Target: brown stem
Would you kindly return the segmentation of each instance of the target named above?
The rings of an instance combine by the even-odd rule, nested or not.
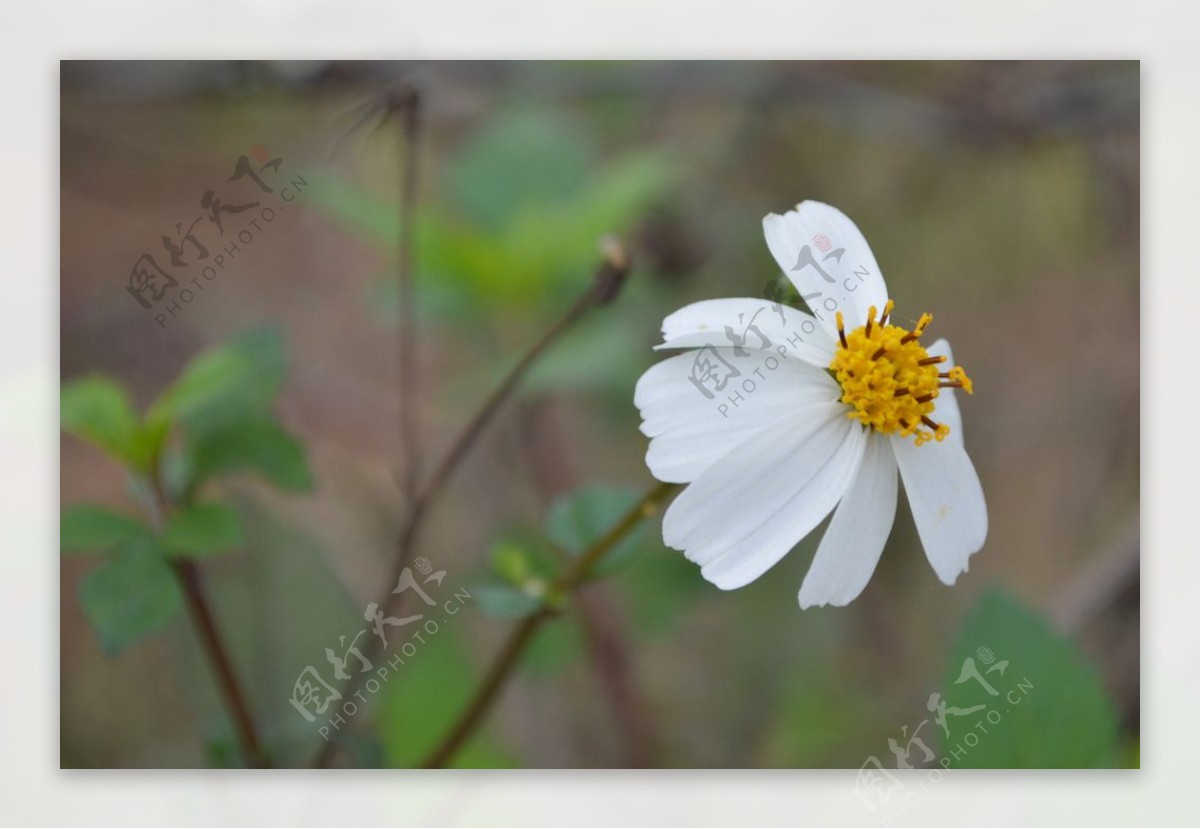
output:
[[[612,584],[593,583],[578,591],[574,609],[586,643],[591,670],[596,684],[603,693],[615,725],[621,733],[625,766],[631,768],[650,768],[656,766],[659,742],[653,718],[638,685],[636,669],[621,615],[617,612],[610,594]],[[567,459],[568,441],[548,401],[540,400],[524,407],[522,420],[525,443],[535,481],[547,506],[557,497],[576,488],[577,484]],[[556,545],[552,545],[563,565],[570,561],[571,555]]]
[[[420,447],[416,408],[417,364],[412,270],[414,251],[418,158],[419,98],[416,90],[409,85],[398,90],[390,106],[401,115],[401,132],[403,137],[402,158],[399,168],[399,242],[397,272],[399,305],[398,367],[400,439],[404,465],[403,491],[406,505],[411,512],[417,497],[420,475]]]
[[[677,484],[661,483],[645,495],[624,517],[577,559],[555,581],[548,593],[549,598],[535,613],[523,620],[510,636],[489,669],[483,681],[460,718],[424,762],[423,768],[440,768],[448,764],[485,717],[534,635],[545,621],[555,614],[554,600],[567,596],[588,578],[593,568],[609,550],[645,518],[653,514],[663,499],[677,488]]]
[[[595,584],[577,593],[576,607],[598,685],[603,691],[612,714],[624,737],[625,765],[630,768],[651,768],[657,765],[658,742],[653,721],[637,686],[630,652],[614,606],[606,591],[609,585]]]
[[[249,764],[256,768],[268,768],[269,764],[259,742],[253,720],[243,694],[240,690],[232,665],[224,647],[209,606],[197,566],[194,562],[187,560],[173,561],[173,568],[180,582],[190,614],[196,626],[205,651],[213,667],[224,701],[232,715],[242,750]]]
[[[590,308],[607,304],[614,299],[628,273],[630,265],[623,249],[613,240],[606,245],[604,258],[587,290],[547,332],[524,355],[483,403],[462,431],[419,493],[400,535],[395,563],[387,581],[388,590],[376,603],[385,615],[402,616],[403,593],[393,594],[391,590],[411,563],[416,537],[428,509],[443,490],[451,474],[465,456],[485,427],[508,398],[530,368],[555,341],[581,319]],[[312,760],[312,767],[325,767],[331,762],[336,743],[332,740],[325,740]],[[373,663],[380,653],[382,645],[378,637],[373,637],[363,649],[365,658]],[[363,673],[353,674],[341,690],[342,698],[349,698],[358,690]]]
[[[508,398],[530,368],[553,343],[583,317],[590,308],[610,301],[615,290],[611,285],[614,280],[623,280],[629,266],[622,251],[610,248],[598,270],[592,283],[584,293],[566,312],[526,353],[492,392],[465,427],[429,479],[417,500],[400,542],[400,555],[392,581],[396,580],[408,562],[411,547],[422,517],[430,504],[440,495],[452,472],[462,460],[485,426]]]
[[[232,718],[247,765],[257,768],[269,768],[270,764],[261,746],[249,707],[237,679],[210,609],[197,566],[192,560],[180,559],[172,561],[172,567],[179,581],[192,619],[197,628],[203,647],[216,676],[216,680],[225,704]],[[171,509],[171,504],[162,486],[159,470],[159,460],[156,456],[151,465],[150,486],[152,494],[149,504],[151,522],[159,532],[164,528]]]

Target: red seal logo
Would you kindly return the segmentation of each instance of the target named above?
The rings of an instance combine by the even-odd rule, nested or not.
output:
[[[825,252],[829,250],[832,246],[832,244],[828,237],[823,234],[819,234],[813,237],[812,241],[820,251]]]

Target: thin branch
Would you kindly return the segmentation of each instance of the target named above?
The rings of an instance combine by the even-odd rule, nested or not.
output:
[[[411,511],[417,499],[420,476],[420,442],[416,408],[417,398],[417,370],[413,278],[413,270],[418,162],[419,98],[416,89],[406,85],[397,92],[390,106],[401,114],[401,132],[403,137],[402,158],[399,166],[399,242],[397,272],[399,307],[398,363],[400,440],[404,461],[403,491],[407,508]]]
[[[188,560],[172,561],[172,568],[180,584],[188,609],[214,673],[219,690],[233,721],[241,748],[248,765],[258,768],[270,768],[269,761],[261,746],[248,703],[234,672],[233,666],[216,625],[196,564]],[[171,504],[162,486],[159,474],[159,461],[156,457],[151,465],[150,485],[152,497],[148,506],[152,523],[161,532],[171,511]]]
[[[180,582],[190,614],[197,628],[201,641],[215,672],[219,687],[232,716],[241,746],[248,763],[255,768],[269,768],[269,763],[259,741],[250,711],[237,680],[230,660],[224,647],[209,606],[197,566],[194,562],[186,560],[173,561],[173,568]]]
[[[630,768],[651,768],[657,766],[658,741],[653,722],[637,686],[631,654],[620,624],[621,619],[605,589],[610,585],[596,584],[578,593],[576,606],[591,658],[593,673],[606,698],[613,717],[624,736],[624,764]]]
[[[586,642],[590,668],[596,684],[603,693],[615,726],[620,732],[624,760],[623,765],[630,768],[650,768],[658,765],[659,741],[653,718],[639,686],[636,668],[622,620],[613,603],[610,584],[594,583],[578,592],[574,608]],[[522,430],[534,477],[547,506],[555,498],[576,488],[578,484],[563,451],[565,438],[560,424],[545,400],[532,402],[523,409]],[[553,542],[551,548],[559,558],[560,566],[566,566],[573,556]]]
[[[397,373],[399,397],[398,438],[400,459],[403,464],[403,474],[397,466],[392,472],[404,496],[406,509],[411,512],[417,496],[420,477],[420,454],[419,426],[416,408],[418,363],[416,346],[413,277],[419,160],[420,99],[417,87],[404,81],[386,88],[364,102],[350,114],[357,116],[350,128],[337,139],[330,154],[336,156],[344,142],[373,121],[377,129],[396,118],[399,125],[399,140],[397,144],[397,264],[396,277],[398,296]]]
[[[591,308],[606,304],[614,298],[629,271],[629,262],[623,249],[612,239],[606,243],[605,257],[598,268],[592,283],[579,299],[567,311],[518,362],[495,389],[464,428],[430,478],[417,500],[400,542],[400,555],[392,580],[398,579],[404,567],[408,566],[412,543],[424,513],[444,488],[451,474],[464,457],[485,426],[508,398],[530,368],[557,339],[579,321]]]
[[[662,482],[645,495],[631,510],[557,578],[547,594],[548,598],[537,611],[523,620],[510,636],[489,669],[483,681],[460,718],[424,762],[423,768],[440,768],[448,764],[483,720],[535,634],[546,621],[556,614],[555,601],[567,596],[585,581],[605,554],[643,520],[656,512],[661,502],[679,485]]]
[[[411,564],[417,535],[429,508],[443,491],[450,477],[485,428],[530,369],[549,347],[582,318],[588,310],[608,304],[615,299],[630,270],[630,262],[624,249],[615,239],[607,239],[604,244],[603,257],[587,290],[545,334],[528,350],[483,403],[455,440],[450,449],[428,479],[418,495],[400,534],[395,563],[388,579],[388,591],[376,602],[382,612],[388,615],[401,616],[404,593],[395,594],[390,591]],[[312,762],[313,767],[325,767],[331,761],[336,742],[328,739],[319,748]],[[341,690],[342,698],[351,697],[358,689],[362,674],[356,673],[346,680]],[[374,663],[383,646],[378,637],[373,637],[363,651],[366,659]]]

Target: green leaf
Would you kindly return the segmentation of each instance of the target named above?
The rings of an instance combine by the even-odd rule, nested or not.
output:
[[[276,328],[250,330],[198,355],[189,362],[173,385],[163,392],[150,409],[149,421],[159,423],[179,418],[192,424],[208,425],[235,419],[266,409],[275,398],[282,387],[286,374],[286,361],[281,334]]]
[[[473,221],[492,229],[500,229],[514,211],[530,204],[560,203],[570,198],[588,174],[593,154],[588,134],[560,114],[548,111],[505,112],[493,119],[470,137],[453,164],[449,187],[456,203]]]
[[[1071,642],[1058,635],[1040,615],[1008,595],[997,591],[985,594],[963,625],[948,670],[941,701],[947,706],[946,726],[950,734],[930,720],[942,744],[941,757],[953,768],[1111,768],[1117,761],[1117,718],[1112,704],[1093,669]],[[969,714],[955,715],[950,708],[966,711],[981,706]]]
[[[105,550],[118,544],[129,541],[139,536],[149,535],[149,530],[137,520],[96,505],[80,504],[68,508],[62,513],[60,521],[60,546],[63,551],[90,551]]]
[[[418,294],[416,312],[423,317],[431,313],[449,322],[466,324],[485,308],[483,287],[497,270],[507,273],[510,267],[498,261],[495,241],[476,229],[450,217],[436,204],[429,204],[416,219],[417,258],[416,269],[427,288]],[[360,237],[374,244],[384,257],[394,257],[398,235],[399,212],[393,202],[343,180],[336,173],[316,174],[317,184],[312,191],[312,206]],[[386,319],[395,319],[399,304],[393,268],[389,266],[381,280],[372,290],[371,308]],[[487,306],[488,313],[494,313],[494,307]]]
[[[615,160],[594,177],[579,207],[579,215],[575,216],[576,226],[584,235],[573,241],[577,244],[594,243],[595,233],[628,231],[630,223],[640,218],[640,214],[656,202],[669,190],[676,178],[676,167],[670,156],[662,152],[631,153]]]
[[[104,564],[87,574],[80,582],[79,596],[84,611],[107,653],[113,655],[163,627],[174,617],[181,605],[181,593],[174,575],[153,539],[148,536],[140,536],[121,545]]]
[[[522,618],[536,612],[542,605],[542,595],[513,584],[489,582],[473,586],[470,592],[481,612],[487,615],[499,618],[513,619]]]
[[[285,430],[272,414],[262,413],[223,423],[218,427],[206,430],[201,429],[193,436],[189,436],[192,486],[218,475],[244,471],[258,472],[275,485],[286,490],[309,490],[313,483],[303,445]]]
[[[63,430],[98,447],[117,460],[139,471],[146,470],[161,440],[157,433],[143,428],[125,390],[111,379],[97,376],[70,381],[63,386],[61,394],[61,424]]]
[[[240,518],[232,507],[219,503],[204,503],[190,506],[174,514],[169,521],[161,539],[163,546],[169,554],[184,557],[208,555],[227,551],[241,544],[243,539]]]
[[[581,555],[608,532],[638,501],[638,492],[628,488],[595,486],[565,495],[552,505],[546,521],[546,532],[549,538],[572,555]],[[639,525],[609,550],[593,569],[593,575],[604,575],[636,553],[644,538],[644,526]]]
[[[432,290],[421,294],[417,313],[428,313],[473,330],[478,327],[478,313],[493,315],[502,307],[519,328],[525,319],[534,319],[545,307],[558,307],[577,295],[597,260],[599,239],[608,233],[626,234],[674,180],[674,167],[668,155],[652,153],[627,154],[594,170],[589,167],[594,152],[582,149],[587,140],[574,124],[556,115],[528,113],[501,117],[471,138],[452,169],[451,205],[430,204],[417,220],[417,270]],[[373,242],[388,256],[394,255],[398,214],[393,204],[364,189],[347,184],[331,172],[314,191],[314,205]],[[390,273],[377,292],[393,310],[398,303]]]
[[[518,585],[524,584],[530,577],[536,575],[535,557],[527,545],[512,540],[503,540],[496,543],[491,553],[490,558],[492,569],[499,577],[509,584]]]
[[[557,574],[562,558],[541,538],[509,538],[496,542],[490,554],[491,573],[486,580],[472,587],[472,594],[484,614],[499,618],[512,619],[525,617],[537,611],[544,603],[549,586]]]

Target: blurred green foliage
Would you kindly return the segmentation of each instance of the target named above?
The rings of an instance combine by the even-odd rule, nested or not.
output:
[[[287,369],[282,337],[277,328],[251,329],[232,338],[228,342],[196,356],[185,366],[178,379],[164,391],[150,408],[150,417],[180,420],[193,428],[216,422],[221,423],[268,409],[282,388]]]
[[[867,758],[855,755],[856,747],[870,744],[888,731],[888,724],[880,718],[877,704],[868,688],[846,687],[854,678],[838,671],[838,666],[826,658],[805,666],[802,680],[790,684],[788,693],[782,695],[765,740],[762,757],[763,765],[775,767],[832,767],[857,765]]]
[[[241,544],[243,540],[239,516],[231,506],[221,503],[197,503],[184,506],[169,517],[160,539],[163,549],[168,555],[183,557],[199,557],[227,551]]]
[[[531,614],[544,607],[562,610],[566,597],[550,595],[552,583],[570,563],[570,559],[581,555],[602,538],[638,501],[638,492],[629,488],[592,486],[563,495],[552,504],[546,516],[542,535],[503,539],[492,548],[489,573],[471,589],[481,611],[500,618],[520,618]],[[589,578],[600,578],[610,574],[640,552],[661,546],[648,543],[644,526],[638,526],[611,548],[591,570]]]
[[[584,652],[584,638],[577,619],[574,615],[564,614],[550,620],[539,629],[529,647],[520,666],[523,673],[535,678],[548,679],[562,673],[581,659]]]
[[[212,478],[244,471],[256,472],[280,489],[291,491],[306,491],[313,486],[303,447],[270,413],[251,413],[240,419],[213,425],[200,425],[193,430],[187,460],[190,467],[191,486],[195,487]]]
[[[60,545],[64,553],[79,552],[92,552],[111,548],[148,533],[147,527],[138,520],[95,505],[81,504],[69,508],[63,512],[60,524]]]
[[[488,561],[488,570],[470,589],[479,610],[484,614],[503,619],[518,619],[535,613],[545,604],[557,601],[547,594],[558,569],[554,553],[543,541],[531,535],[514,535],[502,539],[493,546]]]
[[[218,477],[244,471],[256,472],[281,489],[304,490],[312,484],[302,445],[284,429],[270,410],[287,374],[282,339],[277,330],[261,330],[244,333],[195,357],[140,417],[123,387],[113,379],[95,376],[64,383],[61,398],[61,421],[63,430],[99,448],[127,470],[148,516],[157,517],[158,527],[100,505],[78,504],[63,509],[60,525],[62,552],[93,552],[103,554],[104,562],[80,581],[81,604],[107,653],[115,653],[165,626],[180,608],[180,591],[169,561],[204,557],[236,550],[243,542],[241,519],[235,508],[219,500],[196,501],[201,486]]]
[[[62,429],[98,447],[119,462],[138,472],[147,472],[162,440],[161,430],[155,429],[150,421],[140,421],[125,390],[112,380],[103,377],[95,376],[63,384],[60,401]]]
[[[118,543],[107,550],[104,563],[80,581],[79,595],[82,606],[107,653],[115,654],[161,628],[173,618],[182,605],[182,596],[174,575],[166,561],[161,548],[150,535],[141,535]]]
[[[951,768],[1111,768],[1117,760],[1117,718],[1111,701],[1094,670],[1070,641],[1057,634],[1040,615],[1003,591],[989,591],[981,599],[960,628],[941,693],[946,705],[965,710],[983,706],[970,715],[947,718],[950,735],[943,735],[941,757],[950,759]],[[1009,664],[1001,670],[997,667],[1005,660]],[[965,736],[975,729],[974,739]],[[973,678],[977,672],[984,681]]]
[[[470,589],[481,613],[503,620],[519,619],[547,607],[559,612],[541,626],[520,665],[523,672],[543,678],[558,674],[577,662],[584,653],[585,641],[569,597],[550,595],[551,582],[577,558],[603,538],[639,502],[640,493],[633,488],[593,484],[565,494],[551,503],[539,532],[514,533],[493,547],[487,574]],[[628,533],[599,560],[588,579],[612,582],[622,607],[628,609],[637,638],[667,631],[679,623],[691,602],[702,595],[707,585],[688,561],[663,547],[658,536],[644,521]]]
[[[391,680],[382,687],[378,731],[386,765],[395,768],[418,766],[450,728],[467,704],[478,680],[471,659],[462,642],[459,627],[444,623],[436,634],[426,637]],[[507,768],[516,766],[515,758],[488,735],[487,730],[480,730],[454,758],[451,768]]]
[[[631,488],[592,486],[578,490],[560,498],[551,506],[545,522],[546,537],[573,556],[580,556],[604,537],[639,501],[639,493]],[[634,555],[647,548],[647,535],[644,524],[639,524],[610,549],[591,570],[591,578],[603,577],[624,564]],[[661,544],[655,543],[654,547],[661,550]]]
[[[679,553],[659,545],[656,549],[649,549],[634,557],[626,568],[615,574],[613,579],[623,595],[630,617],[630,626],[648,635],[670,633],[684,622],[689,608],[703,597],[711,597],[713,587],[700,574],[699,568]]]
[[[449,161],[443,197],[423,200],[416,230],[417,273],[423,310],[454,326],[475,325],[504,314],[532,320],[577,293],[598,258],[598,243],[605,234],[627,234],[647,209],[667,193],[675,178],[675,167],[666,151],[636,151],[606,159],[586,131],[561,112],[506,110],[468,138]],[[398,236],[398,212],[393,200],[356,187],[334,174],[325,174],[311,191],[313,204],[392,256]],[[394,279],[382,281],[385,304],[395,309]]]

